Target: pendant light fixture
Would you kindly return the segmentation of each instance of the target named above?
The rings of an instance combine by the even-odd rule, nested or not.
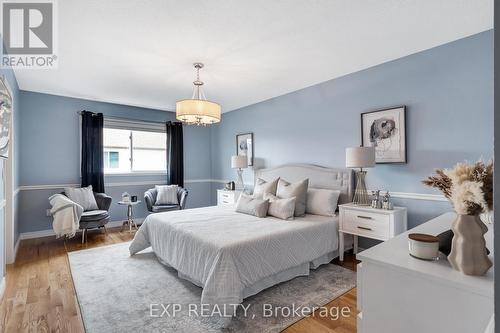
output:
[[[202,63],[193,63],[196,70],[196,79],[193,83],[194,87],[193,95],[191,99],[185,99],[176,102],[176,119],[190,125],[202,125],[204,126],[220,122],[221,116],[221,107],[218,103],[212,102],[207,100],[202,90],[203,83],[200,79],[199,74],[200,69],[204,66]]]

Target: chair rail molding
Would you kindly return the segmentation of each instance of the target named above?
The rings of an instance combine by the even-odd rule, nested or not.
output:
[[[446,202],[447,200],[444,195],[438,194],[419,193],[409,192],[393,192],[389,191],[391,197],[401,199],[421,200],[428,201],[435,201]],[[55,189],[62,189],[66,187],[79,187],[81,184],[47,184],[45,185],[24,185],[19,187],[15,192],[24,191],[42,190]],[[166,182],[148,180],[146,181],[114,182],[107,182],[104,186],[111,187],[140,186],[149,186],[166,184]],[[211,183],[224,184],[228,182],[228,180],[218,179],[186,179],[184,184],[197,183]],[[253,186],[253,184],[245,184],[248,185]],[[383,190],[380,192],[384,192],[387,190]]]
[[[407,199],[419,200],[432,201],[444,201],[444,202],[448,201],[444,195],[438,194],[417,193],[409,192],[393,192],[389,191],[389,195],[390,194],[392,198]],[[386,192],[386,190],[381,190],[380,193]]]
[[[80,184],[74,183],[70,183],[66,184],[52,184],[30,185],[24,185],[19,187],[16,191],[28,191],[39,190],[58,189],[62,189],[66,187],[80,187]],[[119,182],[106,182],[104,186],[111,187],[129,186],[154,185],[162,185],[167,183],[164,181],[146,180],[148,181]],[[193,183],[205,183],[214,182],[214,179],[188,179],[184,181],[186,184]]]

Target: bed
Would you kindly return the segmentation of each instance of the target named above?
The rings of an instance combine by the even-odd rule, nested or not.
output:
[[[261,218],[235,212],[232,206],[215,206],[186,210],[153,214],[148,216],[136,234],[130,246],[131,255],[151,246],[154,252],[162,263],[176,269],[179,276],[203,288],[201,303],[220,306],[239,304],[246,298],[278,283],[289,280],[297,276],[308,275],[310,269],[328,263],[338,255],[338,216],[331,217],[307,214],[303,217],[297,217],[293,220],[282,220],[271,217]],[[268,181],[281,177],[290,182],[294,182],[309,178],[309,188],[337,189],[341,191],[339,203],[349,202],[352,194],[352,175],[349,169],[333,169],[310,165],[287,165],[276,168],[256,170],[255,176]]]

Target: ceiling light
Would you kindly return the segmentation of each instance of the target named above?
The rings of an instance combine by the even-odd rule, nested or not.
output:
[[[186,124],[202,125],[204,126],[220,122],[221,116],[221,107],[218,103],[212,102],[207,100],[202,90],[203,83],[200,79],[199,74],[200,69],[204,66],[202,63],[193,63],[196,70],[196,79],[193,83],[194,87],[193,95],[191,99],[185,99],[176,102],[176,119]]]

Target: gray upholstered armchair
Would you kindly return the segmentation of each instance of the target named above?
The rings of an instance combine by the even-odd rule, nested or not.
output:
[[[188,196],[188,191],[182,187],[178,187],[177,191],[177,195],[179,204],[177,205],[155,205],[157,197],[157,192],[156,188],[150,189],[144,193],[144,197],[145,201],[148,211],[153,213],[169,211],[176,210],[181,210],[185,208],[187,196]]]
[[[105,225],[109,222],[110,218],[109,211],[110,206],[112,202],[112,198],[104,193],[99,193],[93,192],[98,208],[98,210],[84,211],[80,219],[79,227],[82,231],[82,244],[86,241],[87,231],[88,229],[101,228],[107,233]],[[61,194],[66,195],[63,191]]]

